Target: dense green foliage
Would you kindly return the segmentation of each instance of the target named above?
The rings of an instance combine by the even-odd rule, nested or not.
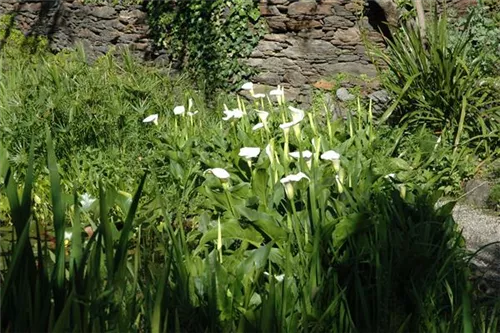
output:
[[[466,55],[466,61],[471,62],[476,59],[480,62],[481,74],[486,78],[500,76],[500,4],[494,1],[488,6],[484,5],[471,8],[469,16],[462,17],[451,20],[450,27],[450,39],[453,44],[461,42],[465,32],[471,36],[470,49]]]
[[[137,64],[128,54],[104,56],[89,66],[82,51],[24,57],[20,42],[3,49],[0,58],[0,241],[1,331],[95,331],[292,332],[301,331],[324,332],[496,332],[500,310],[498,300],[471,289],[467,254],[451,213],[454,202],[443,205],[440,195],[454,191],[464,177],[474,174],[477,158],[469,144],[442,136],[430,126],[388,126],[373,119],[371,108],[358,102],[346,120],[333,118],[324,105],[303,111],[272,95],[246,102],[219,94],[208,104],[204,94],[192,88],[192,82],[183,77],[171,78],[155,68]],[[245,157],[244,148],[258,148],[254,157]],[[480,144],[489,144],[491,136],[479,138]],[[451,126],[450,133],[461,132]],[[491,156],[498,153],[492,145]]]
[[[392,40],[387,40],[389,47],[388,51],[373,50],[376,55],[384,64],[381,70],[388,72],[383,83],[395,98],[395,102],[382,116],[381,121],[388,120],[407,126],[411,129],[418,129],[423,125],[441,135],[442,138],[457,147],[462,143],[475,148],[478,153],[485,152],[487,157],[494,153],[500,142],[500,102],[498,98],[498,88],[484,77],[482,60],[486,59],[483,50],[474,58],[467,57],[474,45],[472,32],[466,28],[455,43],[450,43],[446,19],[437,18],[428,23],[427,43],[423,43],[415,26],[402,27],[400,32],[395,33]]]
[[[251,69],[239,60],[250,55],[264,31],[264,24],[260,17],[258,2],[250,0],[239,0],[233,1],[215,0],[209,1],[201,0],[181,1],[152,1],[148,3],[149,23],[152,34],[158,45],[166,50],[171,60],[188,73],[211,94],[218,88],[235,89],[243,80],[251,75]]]

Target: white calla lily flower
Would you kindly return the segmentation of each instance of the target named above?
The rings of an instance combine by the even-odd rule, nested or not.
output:
[[[250,159],[258,157],[258,156],[260,153],[261,149],[258,147],[244,147],[240,149],[239,156],[244,158],[245,159],[250,160]]]
[[[293,127],[298,124],[305,118],[305,114],[302,110],[289,106],[289,108],[292,113],[292,121],[290,122],[284,123],[278,126],[282,129],[287,129]]]
[[[389,180],[392,181],[394,179],[396,179],[396,175],[393,173],[389,173],[391,174],[386,174],[388,175],[384,176],[384,178]]]
[[[278,104],[281,105],[284,103],[285,99],[284,92],[284,88],[282,88],[279,84],[277,88],[278,89],[271,90],[269,93],[270,96],[276,96],[277,98]]]
[[[280,128],[286,130],[284,129],[288,129],[298,124],[300,122],[291,121],[293,122],[289,122],[285,123],[279,125]]]
[[[182,104],[181,106],[176,106],[173,111],[174,114],[177,115],[183,115],[185,112],[185,108]]]
[[[325,152],[319,157],[323,160],[333,161],[334,168],[336,172],[339,172],[340,168],[340,154],[335,151],[331,150]]]
[[[279,275],[273,275],[273,276],[277,281],[278,282],[283,282],[285,277],[284,273]],[[263,274],[268,277],[272,276],[267,272],[264,272]]]
[[[251,89],[252,91],[254,86],[252,82],[247,82],[243,84],[241,88],[241,89],[250,91]]]
[[[80,203],[81,205],[83,210],[86,211],[87,211],[96,200],[96,199],[91,196],[90,194],[86,193],[85,193],[81,196]]]
[[[292,174],[285,177],[280,180],[281,183],[284,184],[295,182],[297,182],[303,179],[305,179],[310,180],[310,179],[305,173],[301,172],[300,172],[296,174]]]
[[[340,159],[340,154],[332,150],[330,150],[323,153],[320,158],[324,160],[334,161]]]
[[[266,95],[262,93],[256,93],[258,94],[254,94],[253,97],[257,99],[258,98],[265,98]]]
[[[242,118],[244,114],[242,110],[238,109],[234,109],[232,110],[226,110],[224,111],[225,117],[221,118],[225,121],[227,121],[233,118],[236,119]]]
[[[300,173],[289,175],[281,179],[280,182],[284,185],[286,194],[290,201],[291,200],[292,200],[294,196],[294,192],[293,183],[297,182],[303,179],[305,179],[310,180],[310,179],[307,175],[302,172],[298,172]]]
[[[222,168],[213,168],[206,170],[205,173],[210,173],[217,177],[218,178],[223,181],[225,181],[229,180],[230,176],[229,172]]]
[[[193,106],[193,99],[191,98],[189,98],[188,103],[188,110],[191,110]]]
[[[262,122],[265,122],[267,119],[269,115],[269,112],[265,111],[261,111],[257,110],[256,112],[259,118]]]
[[[143,118],[143,123],[148,123],[152,122],[156,125],[158,125],[158,114],[153,114],[149,116],[144,119]]]
[[[279,84],[277,88],[278,89],[271,90],[269,93],[270,96],[283,96],[284,94],[284,88],[282,88]]]
[[[197,114],[198,114],[199,111],[194,111],[196,112],[187,112],[187,115],[191,117]]]
[[[264,127],[264,124],[262,123],[258,123],[252,127],[253,132],[254,131]]]
[[[298,159],[302,156],[305,160],[310,160],[312,157],[312,152],[308,150],[306,150],[301,152],[297,151],[289,153],[289,155],[293,157],[294,158]]]
[[[305,115],[304,111],[294,107],[290,106],[289,105],[289,109],[292,113],[292,117],[293,121],[299,122],[303,120],[305,116]]]

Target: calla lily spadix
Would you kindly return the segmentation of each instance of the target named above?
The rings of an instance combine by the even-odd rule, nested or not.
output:
[[[185,108],[182,104],[181,106],[176,106],[173,111],[174,114],[177,115],[183,115],[185,112]]]
[[[223,181],[225,181],[229,180],[230,176],[229,172],[222,168],[210,168],[212,169],[208,169],[203,173],[210,173],[217,177],[218,178]]]
[[[245,159],[250,160],[250,159],[258,157],[258,156],[260,153],[261,149],[258,147],[244,147],[240,149],[239,156],[244,158]]]
[[[158,125],[158,114],[155,114],[151,115],[147,117],[143,120],[143,123],[148,123],[152,122],[156,125]]]

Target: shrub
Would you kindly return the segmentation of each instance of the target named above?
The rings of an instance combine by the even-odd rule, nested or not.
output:
[[[395,33],[393,40],[388,40],[388,51],[374,49],[374,53],[387,68],[388,72],[382,84],[394,95],[395,103],[381,116],[381,121],[388,119],[394,123],[400,123],[413,128],[424,126],[442,135],[444,140],[449,140],[456,148],[460,144],[475,145],[488,153],[499,144],[500,106],[492,87],[482,82],[481,65],[482,54],[477,58],[471,59],[467,57],[473,46],[470,31],[465,31],[454,44],[450,43],[446,19],[439,17],[428,24],[427,39],[428,43],[424,44],[416,27],[403,27],[400,32]]]

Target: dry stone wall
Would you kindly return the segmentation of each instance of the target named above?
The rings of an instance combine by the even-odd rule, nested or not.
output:
[[[63,49],[73,47],[77,42],[81,42],[89,55],[93,57],[106,53],[113,47],[128,47],[142,58],[149,54],[152,48],[152,41],[148,36],[147,14],[141,6],[117,6],[89,4],[84,4],[80,1],[74,0],[51,1],[51,0],[36,1],[0,0],[0,15],[5,14],[14,15],[16,24],[25,34],[36,34],[48,36],[51,49],[56,52]]]
[[[289,98],[306,104],[310,101],[312,86],[325,87],[321,79],[335,76],[339,73],[346,73],[358,76],[374,77],[376,72],[368,57],[362,39],[362,35],[375,43],[382,43],[383,39],[379,29],[385,26],[381,23],[387,19],[375,0],[254,0],[259,2],[261,14],[268,24],[269,31],[260,41],[249,58],[241,60],[257,70],[258,74],[252,80],[266,89],[279,84],[285,86]],[[152,41],[148,35],[147,15],[143,6],[129,6],[94,4],[85,4],[80,0],[0,0],[0,14],[14,14],[16,26],[26,34],[40,34],[48,36],[51,48],[55,51],[74,46],[76,42],[81,42],[89,55],[93,57],[106,53],[113,47],[127,46],[142,59],[158,59],[165,60],[165,52],[154,50]],[[446,0],[463,11],[476,0]],[[365,15],[360,19],[361,11]]]
[[[268,23],[270,32],[265,35],[247,61],[247,64],[258,69],[260,73],[254,78],[254,82],[266,85],[284,85],[292,98],[302,102],[309,102],[311,85],[326,77],[332,77],[340,73],[347,73],[359,76],[364,75],[371,77],[376,75],[375,69],[366,53],[362,40],[362,29],[373,42],[382,42],[381,36],[369,22],[367,16],[360,21],[360,13],[364,10],[365,2],[361,1],[336,0],[310,1],[276,0],[262,0],[260,4],[261,13]]]

